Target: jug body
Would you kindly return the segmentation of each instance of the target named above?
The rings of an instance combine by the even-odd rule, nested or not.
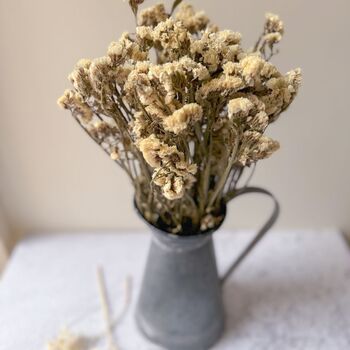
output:
[[[161,345],[170,350],[202,350],[209,349],[218,339],[223,332],[224,324],[224,314],[221,285],[219,280],[212,236],[212,232],[193,236],[184,237],[172,235],[153,228],[153,235],[147,261],[136,313],[137,324],[144,335],[152,341]]]

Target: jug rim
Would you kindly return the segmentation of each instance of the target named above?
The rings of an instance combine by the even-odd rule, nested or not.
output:
[[[177,240],[188,240],[198,238],[202,238],[207,237],[211,235],[220,228],[225,220],[227,212],[227,208],[226,203],[222,203],[220,212],[222,219],[215,227],[207,229],[207,230],[194,233],[186,234],[187,235],[180,234],[176,234],[166,231],[152,223],[147,220],[142,213],[138,207],[134,196],[133,201],[134,207],[139,217],[141,217],[152,230],[156,232],[161,234],[170,239]]]

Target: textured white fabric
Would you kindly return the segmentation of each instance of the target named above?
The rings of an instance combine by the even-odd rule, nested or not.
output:
[[[270,233],[227,282],[224,288],[224,295],[227,314],[227,331],[214,350],[280,350],[342,350],[350,348],[350,253],[340,233],[330,230],[323,231],[277,232]],[[122,233],[61,234],[52,236],[34,236],[20,243],[11,258],[0,284],[0,350],[36,350],[45,349],[45,344],[65,325],[75,332],[92,335],[102,333],[104,326],[99,303],[95,273],[96,265],[104,267],[109,292],[116,314],[122,305],[122,284],[125,277],[131,274],[133,281],[132,305],[125,320],[115,332],[121,350],[155,350],[159,348],[149,343],[140,336],[134,324],[134,304],[139,290],[140,280],[151,236],[140,233],[126,232]],[[224,232],[216,234],[215,241],[220,271],[224,270],[234,256],[247,242],[252,234],[245,232]]]

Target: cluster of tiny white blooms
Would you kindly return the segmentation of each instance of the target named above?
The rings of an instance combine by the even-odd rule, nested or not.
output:
[[[240,165],[245,166],[257,161],[268,157],[276,151],[280,147],[278,142],[256,131],[248,130],[243,133],[242,144],[239,151],[237,161]]]
[[[254,106],[252,102],[247,98],[246,98],[241,97],[230,100],[230,101],[228,105],[228,115],[231,120],[234,116],[241,115],[245,118],[249,113],[249,112]]]
[[[204,216],[201,221],[201,227],[200,227],[202,231],[206,231],[212,229],[213,229],[221,222],[221,218],[213,215],[212,214],[208,214]]]
[[[271,33],[277,33],[281,35],[285,34],[284,33],[284,26],[283,22],[279,17],[278,15],[271,13],[267,13],[266,16],[265,28],[265,32],[266,34]]]
[[[208,17],[205,15],[204,11],[199,12],[195,12],[192,6],[188,4],[183,4],[178,11],[175,16],[175,19],[183,23],[183,25],[187,28],[190,33],[196,33],[206,29],[210,21]]]
[[[206,230],[216,225],[221,204],[233,198],[238,181],[244,169],[273,154],[279,147],[278,143],[265,135],[266,130],[294,100],[301,83],[301,70],[295,69],[284,75],[268,60],[276,53],[275,46],[281,39],[284,33],[284,24],[277,15],[267,14],[263,30],[253,50],[245,50],[241,44],[241,34],[230,30],[219,30],[203,12],[195,12],[192,6],[176,0],[174,10],[170,14],[162,3],[137,13],[142,0],[129,0],[138,24],[134,33],[123,33],[119,40],[111,43],[105,56],[93,60],[85,59],[79,61],[69,77],[74,89],[66,91],[58,101],[60,106],[69,110],[84,129],[128,175],[134,186],[137,206],[148,220],[173,232],[181,232],[183,223],[189,221],[193,222],[193,230]]]
[[[85,350],[86,348],[83,341],[82,340],[79,336],[75,335],[68,330],[64,328],[59,334],[56,338],[50,341],[47,345],[47,350]]]
[[[92,121],[93,117],[93,113],[89,106],[85,103],[83,98],[82,95],[75,91],[70,90],[66,90],[62,96],[57,101],[59,106],[66,109],[70,109],[80,118],[82,123],[86,123],[87,124]]]
[[[175,134],[179,134],[183,131],[186,130],[190,123],[194,124],[202,119],[203,111],[201,106],[195,103],[190,103],[192,104],[187,104],[178,110],[177,110],[171,115],[165,118],[163,122],[164,128],[167,131],[172,132]]]
[[[261,52],[264,56],[268,56],[269,59],[277,52],[274,52],[274,46],[279,43],[282,39],[284,32],[284,25],[282,21],[277,14],[267,13],[266,15],[266,19],[265,23],[264,30],[255,47],[255,50]],[[268,49],[270,52],[269,56],[267,53]]]
[[[247,128],[260,132],[264,132],[267,127],[269,123],[269,118],[265,110],[265,105],[254,95],[247,94],[246,97],[241,97],[235,98],[230,101],[228,105],[228,114],[230,119],[234,122],[245,123]]]
[[[154,27],[159,23],[164,21],[169,18],[164,5],[164,4],[161,3],[146,9],[141,12],[139,16],[139,20],[138,22],[140,26]]]
[[[197,165],[187,163],[184,153],[179,151],[176,146],[170,146],[161,141],[153,134],[148,137],[140,140],[138,146],[148,164],[154,169],[152,177],[155,184],[162,188],[163,195],[170,200],[180,199],[183,196],[186,189],[190,188],[195,180],[194,176],[197,171]]]
[[[205,31],[200,39],[192,41],[190,50],[192,56],[193,56],[207,67],[211,73],[213,73],[222,68],[222,65],[228,62],[235,61],[242,52],[240,45],[241,39],[240,33],[234,32],[227,30],[215,32],[211,32],[209,29]]]
[[[163,167],[159,168],[154,172],[153,177],[154,183],[162,188],[163,195],[169,200],[174,200],[182,198],[184,195],[186,190],[191,188],[193,184],[196,180],[194,176],[197,171],[197,167],[195,164],[189,165],[184,162],[176,164],[176,167]]]

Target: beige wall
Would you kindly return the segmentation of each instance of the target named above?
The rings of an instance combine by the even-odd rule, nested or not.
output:
[[[55,101],[69,84],[66,77],[79,57],[95,57],[103,55],[109,42],[117,38],[122,30],[133,30],[133,20],[126,4],[120,0],[64,0],[58,1],[36,0],[0,0],[0,103],[0,189],[6,212],[13,231],[19,233],[34,230],[46,230],[142,227],[132,210],[132,190],[125,176],[79,129],[67,113],[58,109]],[[207,11],[221,27],[242,31],[245,45],[252,44],[260,31],[265,11],[272,11],[280,14],[285,21],[287,30],[280,54],[274,61],[284,72],[300,65],[304,73],[304,83],[300,95],[293,106],[268,133],[282,142],[282,150],[272,158],[259,164],[253,183],[266,186],[274,192],[281,201],[283,210],[279,225],[287,228],[335,226],[350,230],[350,177],[349,154],[350,148],[349,81],[349,18],[350,0],[316,1],[295,0],[291,1],[271,0],[222,1],[196,0],[192,4]],[[226,227],[252,226],[258,223],[266,212],[264,200],[251,198],[232,205]]]

